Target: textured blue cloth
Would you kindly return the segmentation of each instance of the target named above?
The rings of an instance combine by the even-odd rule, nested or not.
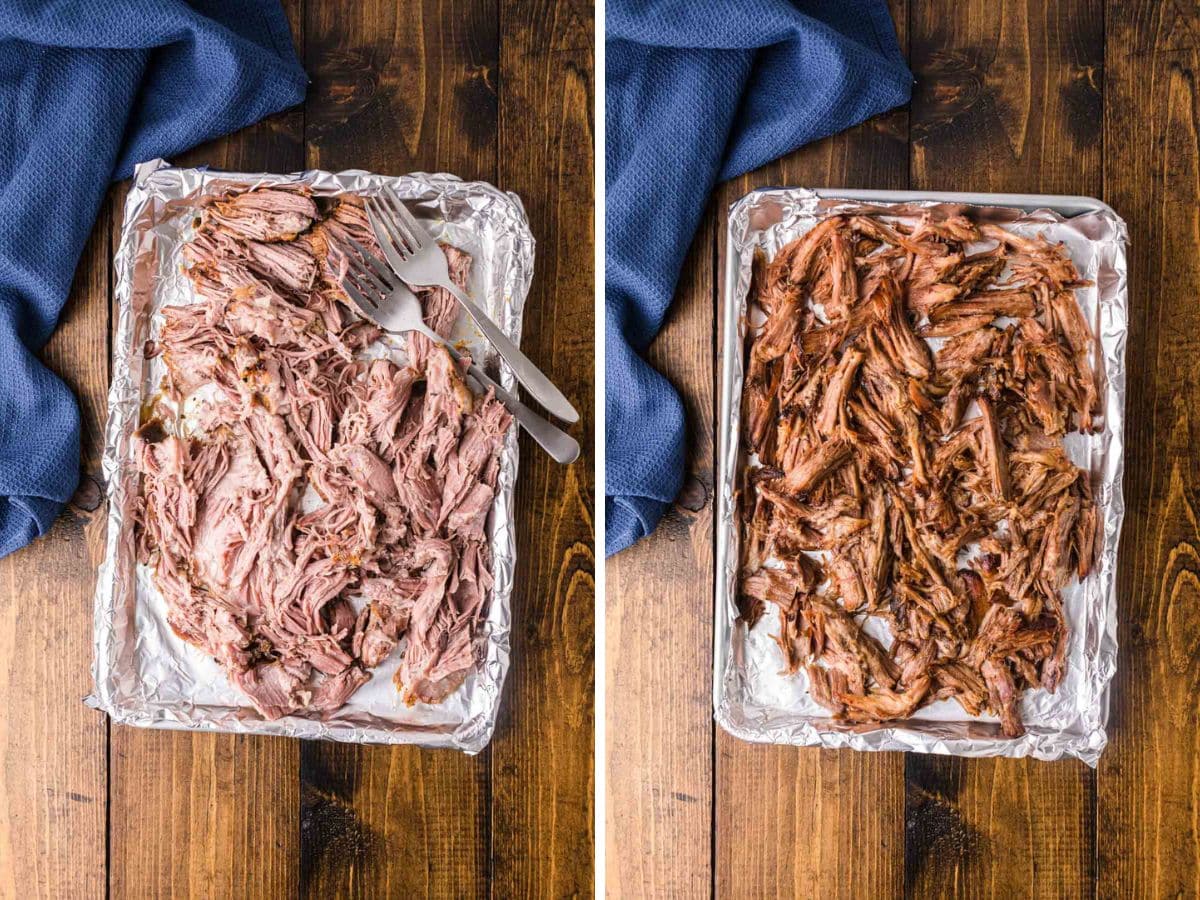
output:
[[[278,0],[4,0],[0,5],[0,494],[0,557],[44,533],[78,485],[81,420],[72,392],[36,358],[58,321],[80,255],[111,179],[128,176],[138,161],[172,155],[302,101],[307,80],[293,50],[289,26]]]
[[[610,0],[607,6],[606,83],[606,553],[613,554],[650,533],[682,486],[685,425],[682,401],[667,380],[644,361],[644,354],[663,323],[686,254],[714,183],[756,168],[808,142],[842,130],[909,100],[911,83],[884,0]]]

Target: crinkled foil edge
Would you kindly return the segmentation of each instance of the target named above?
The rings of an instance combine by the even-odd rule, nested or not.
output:
[[[1126,394],[1124,352],[1127,329],[1127,230],[1124,221],[1107,205],[1093,198],[982,194],[978,195],[767,188],[751,192],[730,206],[726,239],[720,415],[713,685],[715,719],[727,732],[746,741],[876,751],[908,751],[974,757],[1032,757],[1048,761],[1072,756],[1095,768],[1106,744],[1110,686],[1117,662],[1116,566],[1124,503],[1122,491],[1124,414]],[[1105,429],[1095,466],[1097,503],[1102,507],[1103,537],[1096,568],[1088,577],[1097,580],[1081,621],[1070,622],[1085,662],[1076,693],[1078,707],[1062,727],[1032,727],[1020,738],[1008,739],[964,716],[961,721],[911,720],[883,725],[847,725],[829,719],[751,705],[745,698],[754,667],[749,666],[745,625],[737,622],[736,592],[740,534],[733,513],[740,452],[740,416],[748,297],[753,255],[767,226],[796,237],[824,216],[844,212],[905,212],[937,207],[1011,225],[1051,223],[1076,229],[1087,238],[1095,254],[1100,347],[1106,383]]]
[[[137,491],[137,474],[132,455],[132,437],[143,404],[144,360],[137,338],[139,322],[156,310],[157,225],[167,203],[199,199],[231,185],[307,184],[318,194],[367,191],[388,183],[404,198],[435,205],[440,212],[452,207],[486,219],[489,234],[500,237],[489,247],[499,268],[500,296],[488,298],[495,320],[510,338],[519,343],[524,303],[532,280],[535,244],[520,198],[484,182],[465,182],[452,175],[419,173],[394,177],[353,170],[334,173],[318,170],[289,174],[235,173],[174,167],[159,159],[138,165],[127,197],[115,260],[116,327],[113,334],[112,379],[102,467],[108,498],[108,527],[104,560],[99,568],[94,611],[94,692],[84,701],[121,723],[147,727],[281,735],[355,743],[412,744],[429,747],[452,747],[473,755],[487,745],[495,728],[502,690],[510,660],[511,603],[516,557],[514,491],[518,467],[517,427],[511,427],[501,451],[498,488],[489,524],[495,583],[481,638],[481,666],[465,704],[465,715],[451,727],[441,719],[427,726],[374,719],[369,725],[291,716],[268,722],[251,709],[154,702],[131,661],[141,639],[135,622],[138,582],[129,509]],[[502,386],[515,393],[515,380],[510,370],[493,354],[482,361],[498,365]]]

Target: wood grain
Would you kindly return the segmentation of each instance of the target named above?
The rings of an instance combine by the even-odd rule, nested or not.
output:
[[[793,896],[898,897],[903,884],[904,810],[904,764],[902,755],[747,744],[717,729],[716,852],[716,895],[720,897],[788,897]],[[783,159],[721,187],[721,210],[755,187],[777,184],[817,187],[862,187],[903,189],[908,183],[908,119],[904,109],[877,117],[846,132],[809,145]],[[896,8],[893,19],[904,23],[903,7]]]
[[[290,739],[162,731],[113,725],[111,730],[109,863],[111,892],[114,897],[187,896],[295,896],[299,882],[300,746]],[[173,162],[244,171],[291,171],[303,168],[303,111],[298,107],[183,155]],[[300,0],[286,4],[295,36],[301,35]],[[113,217],[119,222],[119,204]]]
[[[486,897],[490,839],[487,757],[468,757],[453,751],[326,744],[306,741],[302,749],[301,895],[312,897]]]
[[[859,897],[900,897],[903,880],[904,826],[903,760],[899,755],[747,744],[720,732],[717,741],[717,898]]]
[[[0,695],[4,706],[0,727],[0,897],[105,897],[106,755],[107,727],[103,716],[85,707],[82,700],[91,690],[92,599],[96,567],[103,553],[104,509],[87,502],[93,511],[67,506],[47,535],[0,561]],[[98,479],[108,375],[107,335],[109,262],[105,213],[84,250],[60,324],[41,356],[51,370],[59,374],[78,397],[82,418],[82,471],[93,490]]]
[[[1098,195],[1101,190],[1101,75],[1104,52],[1103,10],[1097,0],[1077,0],[1047,6],[1039,2],[961,3],[941,0],[930,4],[913,4],[910,39],[912,66],[919,86],[911,105],[912,189]],[[911,755],[906,764],[908,840],[905,870],[907,890],[922,896],[1012,896],[1071,897],[1089,894],[1095,873],[1095,773],[1079,762],[1052,764],[1015,760],[927,758]]]
[[[401,7],[391,2],[342,3],[331,0],[306,0],[305,63],[313,83],[305,110],[306,164],[333,170],[351,167],[390,174],[412,171],[448,171],[467,179],[496,180],[496,130],[497,16],[495,4],[478,0],[415,3]],[[487,894],[491,837],[489,750],[476,757],[417,749],[306,743],[301,757],[303,896],[394,896],[473,897]]]
[[[1200,66],[1200,15],[1192,4],[1108,3],[1104,129],[1105,197],[1127,221],[1131,235],[1125,490],[1127,513],[1119,560],[1120,657],[1113,697],[1113,741],[1100,763],[1098,815],[1098,893],[1104,897],[1182,897],[1200,894],[1200,732],[1196,729],[1200,638],[1200,466],[1196,449],[1200,439],[1200,309],[1195,288],[1200,281],[1200,231],[1197,221],[1200,188],[1200,108],[1196,81]]]
[[[573,466],[561,467],[522,435],[521,474],[517,488],[517,517],[522,526],[513,600],[513,651],[506,698],[492,751],[492,897],[589,897],[593,882],[594,597],[595,593],[593,446],[591,411],[571,430],[585,450]],[[581,409],[588,410],[594,397],[593,228],[593,28],[590,11],[563,0],[501,0],[501,30],[498,183],[522,197],[537,245],[536,277],[525,307],[522,347]]]
[[[683,275],[665,326],[648,354],[652,364],[667,373],[684,398],[689,432],[688,471],[682,495],[652,536],[606,561],[607,820],[607,889],[612,897],[697,897],[711,891],[712,771],[712,727],[711,694],[714,445],[713,438],[713,247],[716,207],[706,213],[683,269]]]
[[[220,897],[293,897],[297,891],[299,834],[296,823],[299,806],[298,751],[295,740],[254,736],[196,734],[113,726],[111,765],[110,887],[113,897],[205,896]]]
[[[1104,12],[1101,0],[1075,0],[1048,5],[1035,0],[1007,0],[1003,2],[938,0],[911,4],[910,63],[916,81],[911,108],[911,187],[916,190],[957,190],[984,192],[1100,193],[1102,167],[1102,78],[1104,59]]]
[[[353,167],[394,175],[411,171],[450,172],[464,179],[496,179],[497,78],[499,31],[495,0],[428,0],[399,4],[391,0],[368,0],[349,4],[332,0],[305,0],[306,36],[304,59],[312,83],[304,110],[308,165],[326,169]]]

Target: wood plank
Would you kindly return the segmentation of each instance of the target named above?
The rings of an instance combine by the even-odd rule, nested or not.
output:
[[[1200,68],[1200,14],[1193,5],[1142,2],[1108,4],[1104,136],[1106,198],[1127,221],[1131,238],[1125,492],[1127,514],[1119,559],[1120,656],[1113,694],[1111,743],[1100,764],[1098,815],[1098,893],[1105,897],[1180,897],[1200,894],[1200,788],[1200,737],[1195,726],[1200,632],[1200,496],[1200,461],[1195,450],[1200,440],[1200,312],[1195,289],[1200,279],[1200,242],[1196,214],[1200,199],[1200,106],[1195,77]]]
[[[720,897],[788,897],[792,896],[899,897],[903,882],[904,811],[903,756],[893,753],[866,753],[748,744],[716,729],[716,895]],[[720,192],[721,210],[754,187],[776,184],[821,187],[901,189],[907,186],[908,122],[906,111],[898,110],[875,118],[847,132],[809,145],[781,160],[723,186]],[[902,4],[892,9],[902,47],[906,16]]]
[[[713,437],[713,246],[716,216],[710,206],[693,241],[667,322],[647,355],[652,365],[667,374],[684,398],[688,429],[688,470],[682,494],[653,535],[606,561],[607,794],[606,803],[607,890],[614,897],[697,897],[711,891],[712,716],[711,697],[714,442]]]
[[[903,880],[904,820],[903,760],[900,754],[749,744],[717,731],[717,898],[813,897],[872,898],[900,897]]]
[[[1101,87],[1104,58],[1103,0],[1075,0],[1049,5],[1033,0],[1011,0],[1004,2],[938,0],[932,3],[912,4],[910,64],[916,79],[911,112],[911,168],[913,189],[1097,194],[1101,189]]]
[[[912,755],[906,768],[906,822],[905,875],[906,895],[926,897],[1032,897],[1061,898],[1091,895],[1095,870],[1092,858],[1096,839],[1093,797],[1095,773],[1077,761],[989,760]]]
[[[4,663],[0,667],[0,753],[0,897],[105,897],[106,756],[107,726],[103,716],[83,706],[82,699],[91,691],[92,605],[96,568],[102,556],[105,525],[97,488],[108,380],[107,350],[109,258],[107,239],[109,218],[103,207],[77,269],[73,286],[58,327],[40,357],[76,393],[82,413],[82,472],[89,489],[85,508],[69,505],[46,536],[0,561],[0,631]]]
[[[306,68],[312,81],[305,107],[305,135],[308,166],[335,170],[351,166],[391,175],[413,171],[450,172],[466,180],[494,180],[496,173],[498,50],[498,13],[495,0],[426,0],[401,6],[385,0],[351,4],[328,0],[306,0]]]
[[[111,892],[114,897],[196,896],[233,897],[270,897],[295,896],[298,882],[299,749],[295,740],[254,736],[196,734],[113,726],[111,762]]]
[[[593,883],[594,602],[595,596],[593,433],[594,362],[593,163],[593,28],[590,9],[562,0],[504,0],[500,3],[502,88],[499,100],[499,185],[522,196],[538,246],[535,277],[524,319],[522,348],[579,407],[584,422],[570,429],[585,450],[572,467],[559,466],[523,435],[517,499],[519,554],[514,593],[512,663],[502,716],[492,748],[492,897],[589,897]]]
[[[302,752],[301,895],[308,897],[400,897],[461,898],[486,896],[490,837],[487,753],[472,758],[453,751],[304,742]]]
[[[298,742],[284,738],[183,733],[112,726],[111,743],[110,887],[113,897],[187,896],[296,896],[299,880],[300,748]],[[218,168],[247,171],[292,171],[303,167],[302,112],[299,108],[273,117],[229,137],[188,152],[175,160],[182,165],[208,164]],[[301,34],[301,0],[285,2],[294,35]],[[114,206],[117,221],[124,193],[119,191]]]
[[[452,172],[464,178],[496,181],[496,152],[498,28],[495,2],[453,0],[406,5],[381,2],[347,4],[329,0],[307,0],[305,61],[313,82],[306,108],[305,132],[308,166],[332,169],[355,167],[394,175],[413,170]],[[487,892],[489,843],[489,750],[474,758],[448,751],[306,743],[301,757],[303,896],[481,896]]]
[[[999,3],[942,1],[912,5],[911,59],[918,86],[912,106],[912,189],[1099,194],[1102,167],[1100,74],[1103,63],[1103,11],[1099,0],[1074,0],[1049,6],[1034,1]],[[923,896],[1079,896],[1090,892],[1095,870],[1094,773],[1080,762],[1049,764],[1010,759],[986,760],[912,757],[906,765],[908,841],[905,872],[907,890]]]

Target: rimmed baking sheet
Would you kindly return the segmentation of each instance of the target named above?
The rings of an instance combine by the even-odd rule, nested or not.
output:
[[[770,187],[752,192],[731,205],[726,233],[717,512],[717,567],[714,640],[714,716],[729,733],[749,741],[876,750],[905,750],[966,756],[1030,756],[1049,760],[1074,755],[1094,767],[1107,741],[1108,689],[1116,664],[1116,573],[1118,542],[1124,507],[1121,489],[1125,390],[1124,351],[1127,327],[1126,226],[1109,206],[1093,198],[1063,196],[902,192]],[[995,223],[1022,235],[1043,234],[1050,240],[1064,242],[1082,277],[1094,283],[1075,292],[1097,336],[1096,360],[1103,392],[1103,428],[1094,435],[1069,435],[1065,448],[1074,462],[1090,472],[1103,530],[1096,566],[1083,582],[1075,581],[1062,593],[1071,634],[1066,676],[1056,692],[1026,690],[1019,708],[1028,733],[1016,739],[1003,738],[994,717],[969,718],[952,699],[929,705],[903,723],[853,724],[838,722],[808,695],[806,675],[786,675],[772,633],[778,617],[766,616],[751,630],[738,620],[736,601],[740,537],[733,504],[739,467],[744,464],[740,444],[740,415],[748,298],[754,253],[762,250],[768,258],[826,216],[841,213],[916,215],[931,209]]]

